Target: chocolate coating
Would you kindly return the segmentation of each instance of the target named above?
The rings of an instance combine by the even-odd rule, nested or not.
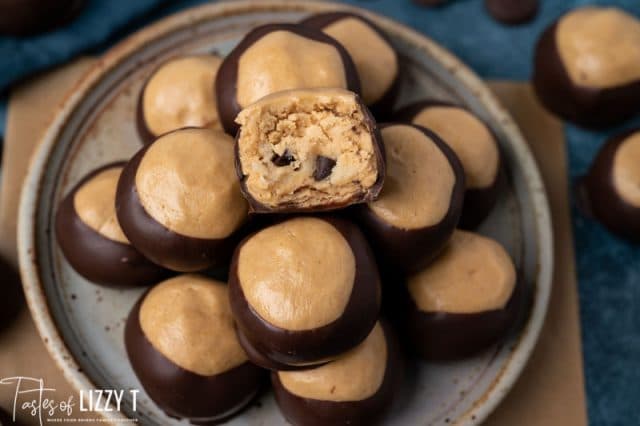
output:
[[[580,180],[578,198],[582,209],[589,215],[594,217],[605,226],[608,230],[622,238],[635,242],[640,242],[640,208],[631,205],[620,196],[614,185],[613,175],[614,161],[617,150],[628,137],[640,130],[635,128],[613,137],[604,144],[594,160],[587,174]]]
[[[525,23],[533,19],[537,14],[539,7],[539,0],[485,0],[484,3],[485,7],[489,13],[495,20],[508,25],[515,25]]]
[[[57,240],[67,260],[74,270],[88,280],[100,285],[111,287],[127,287],[151,285],[156,283],[168,275],[168,271],[148,260],[132,245],[109,239],[97,232],[86,224],[79,216],[74,205],[74,198],[77,191],[86,183],[101,172],[111,168],[122,167],[125,162],[116,162],[101,167],[88,174],[78,183],[62,201],[57,211],[55,226]]]
[[[154,348],[145,335],[141,327],[139,316],[141,304],[146,294],[146,292],[134,306],[128,318],[125,329],[125,344],[128,356],[135,373],[146,391],[156,404],[171,417],[188,418],[193,424],[215,424],[229,418],[245,407],[257,393],[264,379],[264,371],[249,362],[244,363],[225,372],[211,376],[203,376],[184,369],[175,364]]]
[[[375,117],[381,118],[389,115],[394,105],[396,99],[399,93],[401,70],[401,64],[397,54],[391,42],[385,33],[375,24],[363,16],[347,12],[330,12],[313,15],[300,22],[300,24],[306,26],[317,29],[322,31],[326,27],[340,20],[351,18],[360,20],[372,29],[387,43],[389,47],[395,54],[398,65],[398,69],[391,85],[384,94],[374,104],[367,105]],[[360,77],[360,84],[363,85],[363,79]]]
[[[462,214],[459,222],[458,227],[465,230],[472,230],[478,228],[489,215],[495,206],[499,195],[500,182],[504,181],[506,177],[504,169],[500,166],[494,182],[489,188],[469,188],[465,190],[463,208]]]
[[[535,51],[533,76],[532,81],[537,96],[547,109],[564,119],[587,128],[599,128],[606,127],[621,123],[636,114],[640,108],[640,80],[618,86],[605,88],[597,88],[579,85],[572,81],[561,59],[556,41],[556,32],[558,25],[557,21],[542,33],[537,43]],[[610,48],[615,49],[615,45]]]
[[[477,228],[483,222],[493,209],[498,199],[500,182],[505,179],[503,167],[502,154],[497,143],[496,144],[499,153],[498,166],[498,171],[492,184],[487,187],[481,188],[467,188],[465,189],[462,213],[458,224],[458,228],[470,230]],[[394,114],[395,119],[399,121],[411,123],[418,114],[427,108],[440,106],[461,108],[468,111],[465,107],[444,101],[436,100],[424,100],[409,105],[401,109]],[[483,123],[496,142],[497,138],[489,126]]]
[[[352,249],[356,262],[353,288],[347,304],[341,316],[335,321],[314,329],[295,331],[275,326],[261,318],[249,304],[243,292],[238,275],[238,259],[241,248],[252,236],[248,237],[240,243],[235,252],[232,261],[229,280],[229,296],[241,343],[251,361],[268,369],[294,369],[304,365],[308,366],[322,364],[356,346],[366,338],[376,322],[380,309],[381,300],[380,283],[377,267],[372,253],[361,231],[352,223],[339,217],[317,217],[327,222],[340,232]]]
[[[226,238],[216,239],[195,238],[177,233],[158,222],[149,215],[141,203],[136,187],[136,174],[141,161],[145,154],[154,143],[145,146],[128,162],[123,171],[119,181],[116,197],[116,209],[119,221],[125,234],[136,248],[155,263],[176,271],[187,272],[197,271],[226,265],[236,244],[242,237],[244,230],[242,226]]]
[[[404,372],[404,362],[395,336],[389,326],[382,321],[382,325],[387,345],[387,363],[382,383],[378,389],[372,396],[360,401],[327,401],[300,397],[288,391],[280,382],[277,372],[272,372],[271,378],[276,400],[287,421],[294,425],[319,426],[344,424],[353,425],[372,425],[380,423],[392,405],[401,385]]]
[[[420,126],[410,125],[424,133],[426,137],[430,139],[444,155],[451,165],[455,178],[455,182],[451,195],[451,199],[448,211],[438,224],[417,229],[401,229],[387,222],[376,214],[369,206],[365,204],[358,206],[354,213],[367,232],[368,237],[376,253],[378,260],[383,268],[397,268],[406,273],[414,272],[428,265],[442,249],[458,224],[462,210],[464,198],[464,172],[461,164],[454,152],[433,132]],[[394,124],[385,124],[379,127],[383,128]]]
[[[0,425],[7,426],[27,426],[27,425],[23,423],[18,419],[14,422],[10,413],[2,408],[0,408]]]
[[[287,31],[311,40],[327,44],[334,47],[342,58],[347,85],[346,89],[358,93],[360,92],[360,84],[355,66],[352,60],[342,45],[332,38],[319,31],[296,24],[267,24],[256,28],[249,32],[229,54],[222,63],[217,75],[215,84],[218,109],[221,122],[226,132],[232,135],[236,134],[238,126],[235,122],[235,118],[242,108],[239,104],[237,98],[237,86],[239,62],[244,52],[260,39],[270,33],[277,31]]]
[[[0,34],[14,36],[26,36],[48,31],[52,30],[68,22],[76,16],[81,10],[85,4],[85,0],[0,0]]]
[[[421,357],[427,360],[445,361],[458,359],[470,356],[483,350],[496,343],[520,327],[529,310],[530,302],[530,292],[522,279],[518,279],[511,296],[504,308],[488,311],[473,313],[427,312],[418,309],[415,302],[407,292],[405,296],[405,303],[401,312],[404,312],[403,332],[410,347]]]
[[[12,421],[11,417],[4,409],[0,408],[0,425],[4,425],[4,424],[8,425],[12,423]]]
[[[4,258],[0,257],[0,277],[2,277],[0,284],[0,330],[10,325],[20,311],[24,303],[24,297],[22,291],[20,276],[13,266],[8,263]]]

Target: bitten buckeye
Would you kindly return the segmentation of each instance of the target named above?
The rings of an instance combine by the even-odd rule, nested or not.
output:
[[[446,360],[469,356],[495,343],[503,337],[516,325],[519,315],[523,312],[525,298],[523,285],[518,279],[514,264],[509,255],[498,242],[475,233],[456,231],[442,254],[428,267],[408,277],[407,287],[408,293],[407,307],[404,311],[406,315],[405,330],[411,344],[418,354],[427,359]]]
[[[185,418],[197,425],[227,419],[247,405],[258,391],[264,378],[264,371],[249,362],[237,339],[229,304],[226,284],[193,274],[186,274],[165,281],[144,294],[131,311],[125,328],[125,344],[128,356],[134,371],[146,391],[156,404],[170,416],[178,418]]]
[[[241,343],[252,361],[261,366],[275,370],[298,369],[326,363],[356,346],[366,338],[376,322],[380,308],[381,298],[378,271],[371,252],[363,235],[355,225],[343,219],[328,217],[297,217],[268,227],[246,238],[236,249],[232,262],[229,281],[231,307],[236,320]]]
[[[318,30],[295,24],[268,24],[254,29],[232,50],[222,63],[216,78],[216,94],[221,122],[228,133],[234,136],[237,131],[236,116],[242,109],[270,94],[291,89],[326,88],[341,88],[360,93],[360,85],[355,65],[346,50],[339,42]]]
[[[536,93],[545,106],[560,117],[586,127],[598,127],[615,125],[636,114],[640,109],[640,21],[621,10],[614,8],[583,7],[572,11],[562,17],[543,33],[536,47],[533,81]]]
[[[345,207],[352,204],[374,200],[381,190],[385,174],[385,164],[380,135],[375,121],[367,108],[355,93],[340,89],[303,89],[280,92],[270,95],[246,108],[239,114],[237,121],[241,126],[237,136],[236,167],[243,192],[253,211],[262,213],[323,211]]]
[[[154,262],[179,272],[191,272],[227,264],[247,218],[248,207],[241,194],[233,163],[233,139],[219,130],[187,128],[165,134],[140,150],[127,164],[118,185],[116,199],[118,219],[125,234],[136,248]]]
[[[465,191],[463,208],[459,226],[464,229],[474,229],[487,217],[495,205],[499,194],[499,182],[501,174],[501,156],[497,141],[493,133],[486,124],[465,108],[440,101],[422,101],[408,106],[398,112],[396,116],[397,120],[410,122],[428,129],[437,134],[455,152],[463,167],[465,174]]]
[[[385,265],[401,269],[404,273],[411,273],[424,267],[439,253],[450,237],[459,221],[462,209],[464,193],[464,171],[455,153],[434,133],[422,127],[406,124],[388,124],[380,127],[387,161],[387,175],[383,189],[378,200],[359,206],[356,212],[368,233],[380,262]]]
[[[614,137],[606,142],[595,159],[587,175],[581,180],[580,194],[583,207],[612,232],[623,238],[640,243],[640,129],[634,129]]]
[[[366,339],[356,347],[337,359],[322,366],[307,370],[272,372],[272,379],[276,400],[285,418],[294,425],[306,426],[345,425],[373,425],[381,422],[398,394],[403,374],[403,362],[394,337],[389,327],[381,323],[377,323]]]
[[[104,166],[93,171],[82,179],[61,202],[56,215],[56,234],[57,240],[69,264],[83,277],[97,284],[114,287],[141,286],[155,284],[167,275],[168,271],[146,259],[130,242],[123,232],[116,216],[115,198],[117,185],[125,163],[121,162]]]

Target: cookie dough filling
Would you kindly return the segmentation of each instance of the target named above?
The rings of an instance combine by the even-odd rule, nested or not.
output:
[[[145,298],[140,308],[139,318],[141,328],[153,347],[174,363],[184,369],[203,376],[210,376],[223,373],[247,361],[247,357],[237,339],[227,293],[226,284],[193,274],[186,274],[165,281],[152,289]]]
[[[376,187],[380,182],[383,171],[374,122],[363,104],[354,93],[339,89],[312,89],[282,92],[271,95],[244,109],[236,120],[241,127],[238,138],[238,159],[245,190],[256,202],[268,208],[291,207],[306,209],[331,205],[344,205],[374,196]]]
[[[504,308],[510,299],[516,284],[516,271],[510,256],[498,242],[474,233],[456,230],[445,250],[431,266],[409,278],[408,283],[409,293],[419,309],[424,312],[475,313],[500,309]]]
[[[326,401],[342,402],[351,401],[362,401],[374,395],[380,387],[385,375],[387,360],[387,345],[385,336],[381,325],[377,323],[367,338],[358,346],[336,360],[322,366],[310,370],[279,372],[279,378],[283,386],[291,393],[303,398]]]
[[[495,181],[499,166],[499,153],[496,141],[486,125],[469,112],[462,108],[450,106],[432,106],[426,108],[415,116],[412,121],[413,123],[430,129],[443,139],[445,143],[452,148],[462,163],[465,173],[465,183],[467,188],[478,189],[490,187]]]
[[[640,132],[636,132],[623,141],[617,149],[615,154],[613,166],[613,180],[615,188],[625,202],[635,207],[640,208]]]
[[[125,244],[129,244],[128,240],[124,234],[119,224],[116,216],[115,199],[117,184],[123,167],[118,167],[108,168],[99,173],[81,186],[74,196],[74,208],[83,223],[95,231],[102,236],[113,241]]]
[[[597,88],[609,88],[619,86],[640,80],[640,21],[628,14],[616,8],[585,7],[572,12],[564,16],[557,25],[555,36],[559,54],[571,80],[578,85]]]

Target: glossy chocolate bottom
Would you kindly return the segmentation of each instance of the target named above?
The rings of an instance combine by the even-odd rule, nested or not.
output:
[[[0,257],[0,331],[10,325],[17,316],[24,304],[24,298],[22,290],[20,277],[17,271],[4,259]]]
[[[516,285],[512,295],[504,308],[489,311],[474,313],[423,312],[419,310],[412,298],[407,294],[404,309],[405,313],[403,331],[408,344],[418,356],[426,360],[443,361],[460,359],[471,356],[485,349],[498,342],[512,332],[518,329],[528,314],[530,305],[530,293],[524,282],[520,279]]]
[[[608,140],[597,155],[587,175],[579,181],[577,198],[579,207],[588,216],[596,219],[611,232],[620,237],[631,242],[640,243],[640,208],[634,206],[625,201],[616,190],[613,178],[613,168],[617,150],[626,139],[634,133],[640,131],[640,129],[635,128],[618,135]]]
[[[603,89],[577,85],[571,80],[559,55],[555,35],[558,24],[554,24],[543,33],[536,46],[534,62],[534,71],[532,80],[536,95],[548,110],[566,120],[587,128],[604,128],[621,123],[627,119],[638,114],[640,110],[640,80],[623,85]]]
[[[55,227],[57,240],[67,260],[74,270],[86,279],[97,284],[109,287],[131,287],[152,285],[169,276],[170,272],[147,259],[131,245],[112,240],[103,236],[83,222],[75,209],[74,198],[77,191],[87,182],[100,173],[111,168],[120,167],[125,163],[119,162],[106,165],[95,170],[83,178],[64,199],[58,208],[56,215]]]
[[[230,270],[229,287],[229,295],[231,307],[241,339],[249,357],[255,363],[269,368],[284,369],[283,366],[289,369],[304,365],[321,364],[355,347],[367,337],[375,325],[380,311],[381,297],[379,273],[371,249],[359,228],[349,221],[335,216],[314,216],[329,223],[339,231],[350,246],[356,260],[356,269],[352,291],[348,302],[340,316],[328,324],[305,330],[292,330],[276,326],[263,319],[251,306],[244,294],[238,273],[239,253],[243,246],[252,236],[247,237],[236,249]]]
[[[248,361],[225,372],[211,376],[203,376],[186,370],[175,364],[154,348],[145,335],[140,325],[139,314],[142,298],[131,311],[125,329],[125,344],[128,356],[134,371],[145,390],[156,404],[169,415],[176,418],[186,418],[195,424],[214,424],[236,414],[248,405],[264,383],[266,372]]]
[[[328,401],[304,398],[291,393],[282,385],[276,372],[272,373],[271,378],[277,403],[288,422],[295,426],[324,426],[333,425],[368,426],[378,424],[382,421],[392,405],[401,385],[404,372],[404,361],[394,334],[389,326],[383,323],[383,327],[388,351],[386,369],[382,383],[376,392],[368,398],[360,401]]]

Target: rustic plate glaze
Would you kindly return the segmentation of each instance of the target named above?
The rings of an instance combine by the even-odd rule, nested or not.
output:
[[[134,35],[108,52],[68,96],[46,133],[33,159],[21,201],[19,231],[20,266],[28,302],[39,331],[53,357],[75,389],[134,389],[140,386],[127,361],[123,345],[123,327],[126,315],[142,290],[113,290],[97,287],[78,276],[65,261],[52,232],[55,210],[60,200],[85,173],[98,166],[117,160],[127,159],[141,146],[135,130],[135,104],[142,81],[159,61],[177,53],[216,51],[225,55],[252,26],[275,21],[296,21],[310,13],[340,9],[351,10],[369,17],[388,33],[399,52],[408,72],[403,80],[399,106],[426,96],[462,102],[487,121],[498,136],[505,155],[509,180],[497,207],[480,231],[500,240],[510,252],[534,295],[532,311],[522,332],[504,344],[461,362],[411,365],[401,404],[388,420],[391,425],[413,425],[478,424],[491,412],[509,390],[524,366],[534,346],[544,320],[551,286],[552,240],[548,206],[539,173],[527,146],[515,124],[483,83],[457,59],[427,38],[397,23],[363,10],[332,3],[268,0],[221,2],[192,9],[166,19]],[[231,421],[232,425],[276,425],[285,424],[269,392],[242,415]],[[136,416],[144,424],[180,424],[165,416],[142,391],[135,414],[130,399],[124,402],[125,413],[105,413],[112,421]]]

